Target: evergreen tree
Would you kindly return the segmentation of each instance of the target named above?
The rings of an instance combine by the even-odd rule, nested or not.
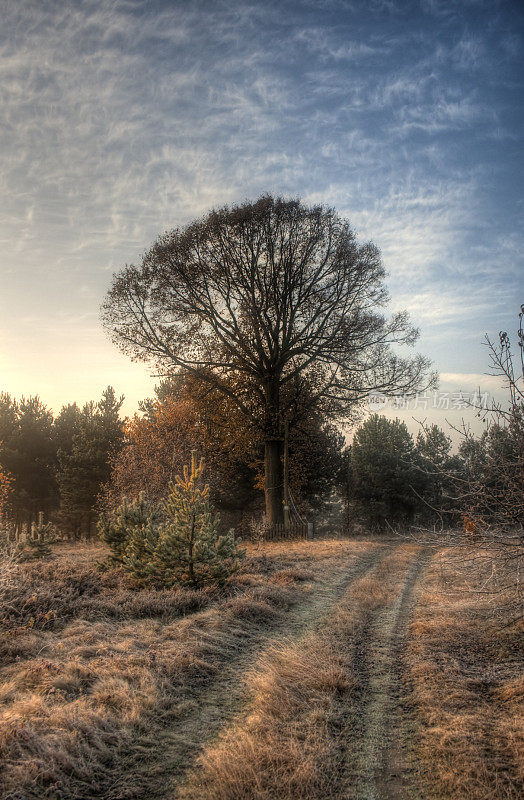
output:
[[[350,453],[350,483],[352,500],[356,510],[373,528],[384,528],[386,521],[394,523],[411,521],[420,504],[419,494],[423,491],[423,478],[418,464],[413,440],[405,424],[398,419],[390,420],[383,416],[374,414],[360,426],[354,437]]]
[[[18,405],[15,399],[11,398],[10,394],[1,392],[0,397],[0,441],[3,445],[2,454],[4,458],[7,451],[7,444],[15,434],[18,428]]]
[[[8,505],[9,497],[12,491],[13,478],[4,468],[0,466],[0,532],[4,523]]]
[[[9,500],[12,496],[15,482],[15,477],[10,471],[14,464],[14,453],[12,449],[14,445],[14,438],[18,427],[17,416],[17,407],[16,403],[9,394],[1,393],[0,396],[0,510],[3,520],[13,511],[10,507]]]
[[[101,515],[98,526],[99,534],[101,538],[111,549],[110,563],[123,565],[137,578],[144,583],[150,576],[149,566],[158,542],[158,528],[161,516],[159,507],[147,501],[142,493],[130,503],[126,500],[110,514]]]
[[[198,463],[194,452],[189,470],[186,466],[182,477],[178,476],[171,485],[169,494],[162,508],[162,520],[159,519],[159,509],[146,502],[142,496],[131,503],[125,502],[111,514],[102,518],[99,524],[100,537],[110,546],[112,553],[111,560],[121,564],[142,584],[169,586],[176,584],[187,584],[196,588],[207,583],[221,583],[237,568],[238,560],[244,553],[237,548],[232,530],[223,537],[218,534],[218,517],[212,513],[209,496],[209,486],[202,483],[203,462]]]
[[[481,526],[497,526],[501,529],[508,528],[522,529],[523,522],[524,470],[524,407],[516,405],[506,419],[500,419],[494,422],[477,438],[469,436],[461,443],[459,454],[463,460],[465,480],[461,484],[462,510],[467,517],[473,519]]]
[[[202,483],[203,461],[198,464],[195,453],[193,453],[190,470],[185,466],[183,476],[177,476],[172,484],[164,508],[167,520],[162,528],[154,556],[154,569],[163,584],[173,581],[185,583],[195,586],[210,582],[219,583],[226,579],[235,567],[240,553],[235,543],[233,531],[223,536],[218,536],[218,516],[212,514],[209,495],[209,486]]]
[[[437,425],[433,424],[418,433],[415,444],[423,480],[423,503],[421,510],[429,519],[440,518],[445,524],[450,524],[454,521],[455,509],[456,480],[462,471],[462,460],[451,452],[452,444],[451,438]]]
[[[52,435],[53,415],[37,396],[23,397],[18,401],[3,393],[0,397],[0,467],[12,477],[12,490],[9,497],[9,505],[10,515],[17,521],[30,523],[35,520],[39,511],[49,511],[57,503],[57,489],[55,477],[55,449]]]
[[[63,407],[54,421],[53,426],[53,438],[57,455],[65,456],[70,455],[73,447],[73,438],[78,431],[80,426],[81,412],[76,402]]]
[[[101,489],[110,477],[110,458],[122,446],[123,436],[123,422],[118,415],[124,398],[117,399],[113,387],[108,387],[104,392],[99,404],[89,403],[83,408],[78,420],[78,427],[71,440],[71,448],[69,452],[61,450],[59,457],[60,516],[62,525],[78,536],[83,532],[90,535],[96,512],[96,506]]]

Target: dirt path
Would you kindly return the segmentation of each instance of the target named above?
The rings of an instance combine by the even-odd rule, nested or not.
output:
[[[203,762],[179,784],[179,796],[191,798],[218,796],[229,799],[252,795],[269,800],[280,796],[288,798],[309,796],[312,800],[401,800],[423,800],[416,793],[417,778],[411,749],[415,736],[414,716],[409,707],[403,665],[403,653],[417,588],[429,559],[429,553],[411,544],[391,542],[354,566],[341,592],[326,591],[317,601],[322,612],[311,616],[311,608],[303,607],[294,639],[285,629],[283,638],[288,656],[281,666],[270,655],[251,676],[251,694],[242,687],[236,714],[227,715],[201,744],[209,746]],[[262,707],[253,690],[261,680],[267,694]],[[304,678],[304,663],[320,693],[316,695]],[[335,689],[330,688],[341,668],[347,675]],[[317,736],[323,759],[319,759],[311,745]],[[299,677],[287,669],[288,657],[293,665],[295,656]],[[259,748],[261,755],[254,768],[249,759]],[[264,685],[264,669],[277,676]],[[325,652],[327,672],[318,671]],[[311,702],[318,703],[318,718],[312,711]],[[279,639],[274,636],[265,642],[267,647]],[[279,756],[289,750],[290,760]]]
[[[393,602],[385,607],[365,615],[355,632],[353,670],[357,687],[346,709],[347,726],[343,734],[344,768],[343,792],[341,797],[353,800],[420,800],[416,792],[416,770],[411,751],[415,724],[406,692],[403,671],[403,656],[407,628],[414,604],[414,590],[422,576],[429,560],[428,552],[420,550],[409,566]]]
[[[421,551],[413,565],[407,579],[397,608],[394,613],[395,619],[389,642],[389,694],[387,711],[383,718],[388,720],[384,732],[380,761],[380,769],[376,776],[377,797],[392,800],[406,800],[410,797],[416,798],[416,793],[413,788],[416,783],[416,771],[413,744],[416,727],[413,710],[406,691],[407,685],[404,663],[408,625],[411,619],[416,600],[415,589],[423,576],[430,559],[428,551]]]
[[[317,583],[309,596],[283,614],[281,620],[264,631],[259,629],[246,635],[245,629],[229,652],[212,682],[204,686],[197,686],[193,691],[188,687],[176,711],[175,719],[168,729],[159,729],[154,758],[150,758],[151,752],[145,751],[143,764],[129,762],[129,770],[140,771],[140,778],[136,793],[127,793],[126,798],[142,798],[146,786],[149,800],[176,797],[176,787],[205,747],[242,709],[246,702],[247,689],[244,678],[246,672],[263,652],[281,638],[297,640],[319,625],[341,598],[350,583],[366,574],[392,549],[392,545],[379,543],[359,556],[348,556],[347,562],[336,570],[330,578]],[[118,789],[109,798],[119,798]],[[230,640],[235,641],[234,630]]]

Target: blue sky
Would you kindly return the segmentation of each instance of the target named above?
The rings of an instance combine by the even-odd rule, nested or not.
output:
[[[138,258],[161,231],[185,223],[214,205],[255,197],[267,191],[334,205],[352,224],[362,240],[372,239],[381,249],[388,270],[393,309],[407,308],[422,331],[419,349],[433,358],[444,390],[491,388],[482,336],[506,328],[513,333],[523,292],[523,11],[519,2],[426,0],[421,2],[319,0],[315,2],[147,2],[131,0],[1,0],[0,57],[0,388],[16,395],[38,392],[50,406],[97,397],[109,382],[126,395],[126,412],[132,412],[154,384],[143,365],[132,364],[108,342],[99,323],[99,307],[114,271]]]

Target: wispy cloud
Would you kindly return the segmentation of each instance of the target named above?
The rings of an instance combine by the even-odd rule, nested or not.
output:
[[[471,391],[480,388],[485,390],[489,389],[493,391],[501,390],[503,387],[503,381],[499,376],[483,373],[440,373],[440,380],[442,385],[462,386]]]
[[[514,292],[523,237],[516,224],[520,206],[507,190],[507,163],[499,142],[518,143],[523,119],[516,108],[523,39],[501,4],[493,14],[489,4],[472,4],[459,13],[456,3],[427,2],[421,11],[399,2],[240,2],[198,3],[128,0],[95,0],[61,5],[50,0],[5,1],[0,42],[0,235],[3,281],[3,327],[14,331],[22,313],[31,316],[35,344],[43,336],[51,349],[54,335],[72,328],[61,312],[66,306],[88,331],[86,314],[96,314],[111,271],[136,258],[163,229],[185,223],[211,206],[272,190],[332,204],[349,217],[362,238],[371,238],[381,246],[395,297],[431,328],[459,323],[465,285],[475,277],[476,287],[467,299],[472,314],[483,314],[494,295],[500,309]],[[63,357],[62,373],[74,374],[74,359]],[[43,325],[49,314],[57,321],[55,333]],[[507,288],[496,293],[489,288],[496,281]]]

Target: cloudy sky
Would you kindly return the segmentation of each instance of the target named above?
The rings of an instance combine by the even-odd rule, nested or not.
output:
[[[214,205],[255,197],[268,191],[333,205],[349,219],[362,240],[372,239],[381,249],[388,272],[393,308],[407,308],[422,331],[419,349],[434,358],[443,391],[491,387],[482,335],[506,328],[514,334],[523,291],[523,11],[520,3],[491,0],[326,0],[235,2],[192,0],[0,0],[0,389],[15,395],[37,393],[52,407],[98,397],[108,382],[126,396],[126,412],[131,413],[155,383],[143,365],[132,364],[108,342],[99,322],[99,308],[114,270],[137,260],[161,231],[189,221]]]

